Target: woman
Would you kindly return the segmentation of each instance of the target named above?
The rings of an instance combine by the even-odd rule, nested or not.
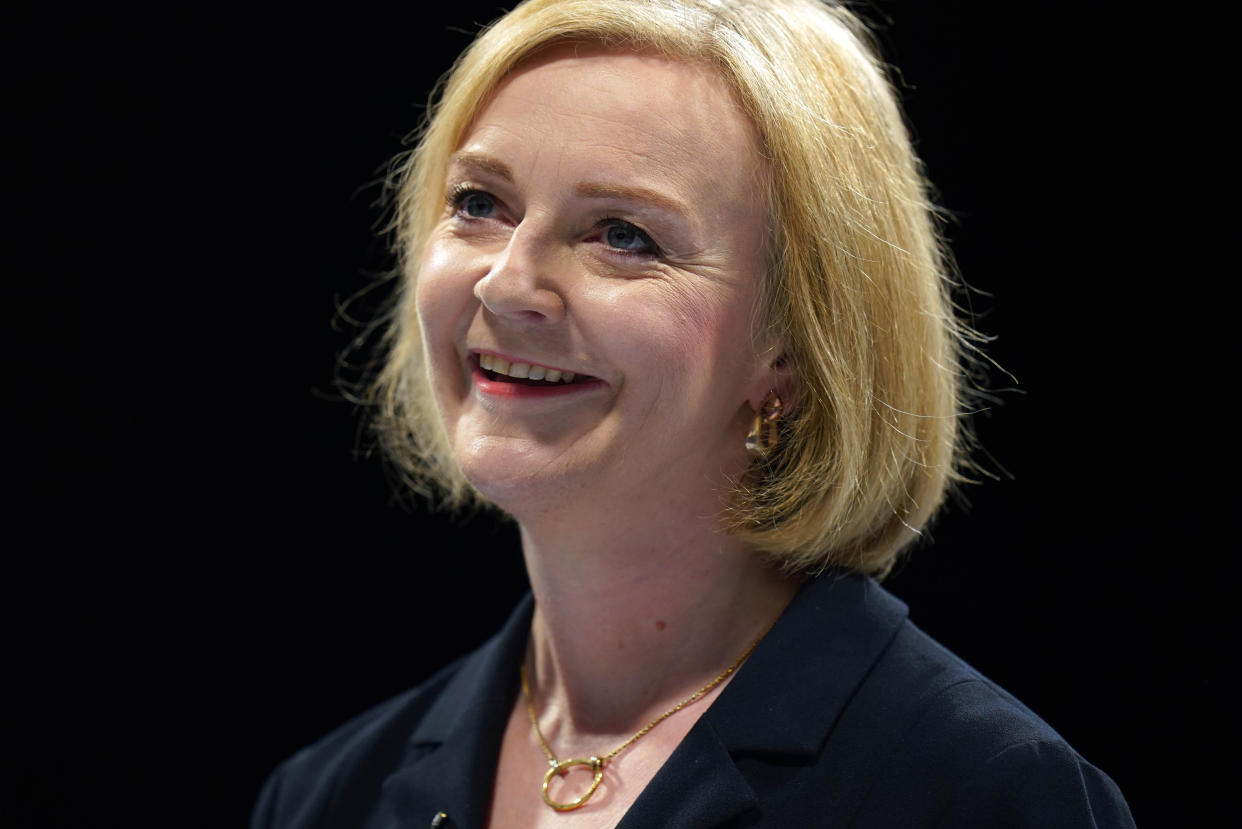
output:
[[[442,490],[452,503],[494,503],[518,521],[533,594],[491,642],[413,691],[380,706],[290,760],[271,777],[255,813],[255,826],[1131,826],[1121,793],[1042,721],[907,622],[904,606],[874,583],[930,519],[960,464],[963,329],[954,321],[929,201],[893,96],[859,26],[846,11],[807,0],[530,0],[486,31],[456,65],[400,180],[398,233],[406,274],[386,366],[376,385],[385,442],[418,488]]]

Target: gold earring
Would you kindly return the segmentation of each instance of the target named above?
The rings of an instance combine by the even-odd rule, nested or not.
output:
[[[776,448],[779,438],[777,421],[780,417],[782,409],[782,402],[774,390],[770,390],[755,417],[746,439],[746,447],[748,451],[759,457],[764,457]]]

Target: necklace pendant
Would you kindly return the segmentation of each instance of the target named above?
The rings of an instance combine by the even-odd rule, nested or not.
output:
[[[578,808],[585,804],[598,788],[602,780],[605,761],[595,755],[587,759],[578,758],[559,761],[549,759],[549,769],[545,775],[542,786],[542,795],[546,804],[557,811],[570,811]],[[567,802],[561,802],[551,799],[548,793],[548,787],[553,775],[564,777],[570,769],[576,766],[582,766],[590,768],[593,774],[593,779],[588,789],[577,799]]]

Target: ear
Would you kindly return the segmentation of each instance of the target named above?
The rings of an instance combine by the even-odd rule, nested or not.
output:
[[[748,396],[748,401],[752,411],[759,412],[772,393],[781,399],[783,413],[787,413],[793,409],[797,395],[796,380],[791,363],[786,354],[783,343],[779,343],[761,352],[755,380],[752,384]]]

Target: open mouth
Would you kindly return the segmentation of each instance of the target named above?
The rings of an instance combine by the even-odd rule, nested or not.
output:
[[[588,382],[596,379],[589,375],[563,371],[532,363],[510,362],[494,355],[482,353],[470,357],[489,381],[537,387],[555,387]]]

